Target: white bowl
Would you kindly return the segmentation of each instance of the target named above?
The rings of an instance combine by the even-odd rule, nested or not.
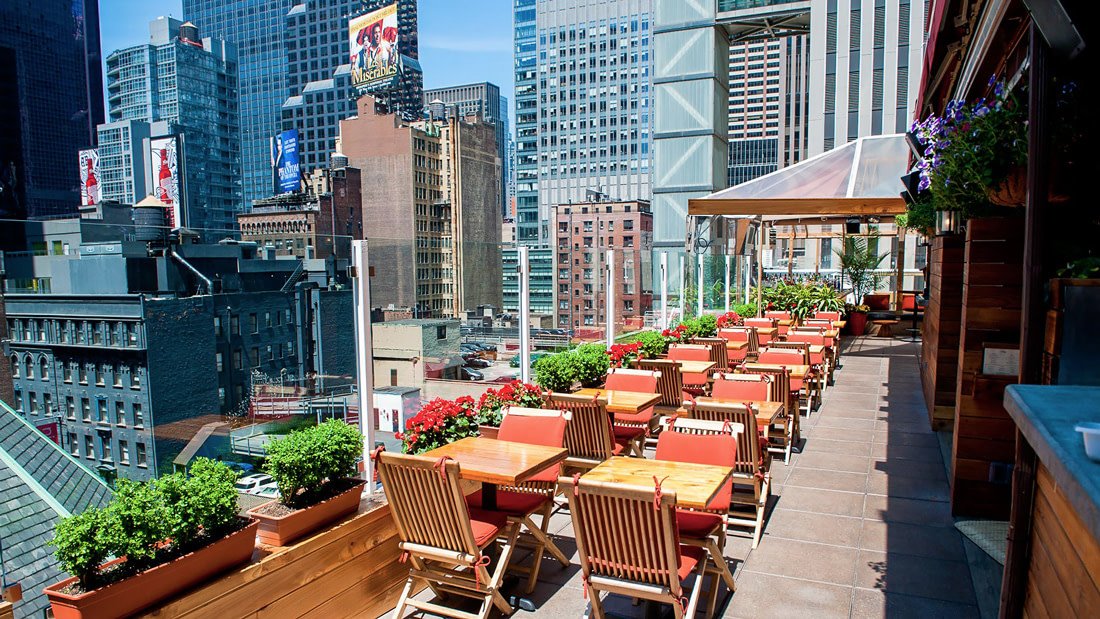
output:
[[[1075,428],[1075,430],[1082,433],[1085,447],[1086,453],[1090,459],[1100,462],[1100,423],[1096,422],[1079,422]]]

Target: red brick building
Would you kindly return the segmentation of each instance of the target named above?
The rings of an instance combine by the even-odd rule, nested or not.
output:
[[[653,217],[648,201],[605,202],[559,204],[555,210],[557,293],[557,324],[563,328],[582,329],[606,324],[604,314],[606,296],[604,267],[608,248],[615,250],[614,270],[615,302],[613,320],[619,330],[628,321],[635,322],[651,309],[653,300],[652,269]]]

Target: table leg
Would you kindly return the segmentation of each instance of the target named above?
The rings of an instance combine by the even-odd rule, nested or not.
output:
[[[482,508],[488,510],[497,510],[497,484],[483,483],[482,486]]]

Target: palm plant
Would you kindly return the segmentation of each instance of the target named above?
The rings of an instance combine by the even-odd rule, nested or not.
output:
[[[870,237],[845,237],[842,250],[835,252],[838,257],[841,272],[852,287],[855,298],[861,303],[865,295],[877,289],[885,276],[876,271],[889,254],[879,255],[877,251],[877,243],[873,245],[868,241],[878,235]]]

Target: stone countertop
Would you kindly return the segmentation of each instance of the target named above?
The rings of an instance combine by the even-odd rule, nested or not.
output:
[[[1005,391],[1004,406],[1041,461],[1047,468],[1095,539],[1100,540],[1100,463],[1087,458],[1081,434],[1074,429],[1082,421],[1100,422],[1100,387],[1047,385],[1011,385]]]

